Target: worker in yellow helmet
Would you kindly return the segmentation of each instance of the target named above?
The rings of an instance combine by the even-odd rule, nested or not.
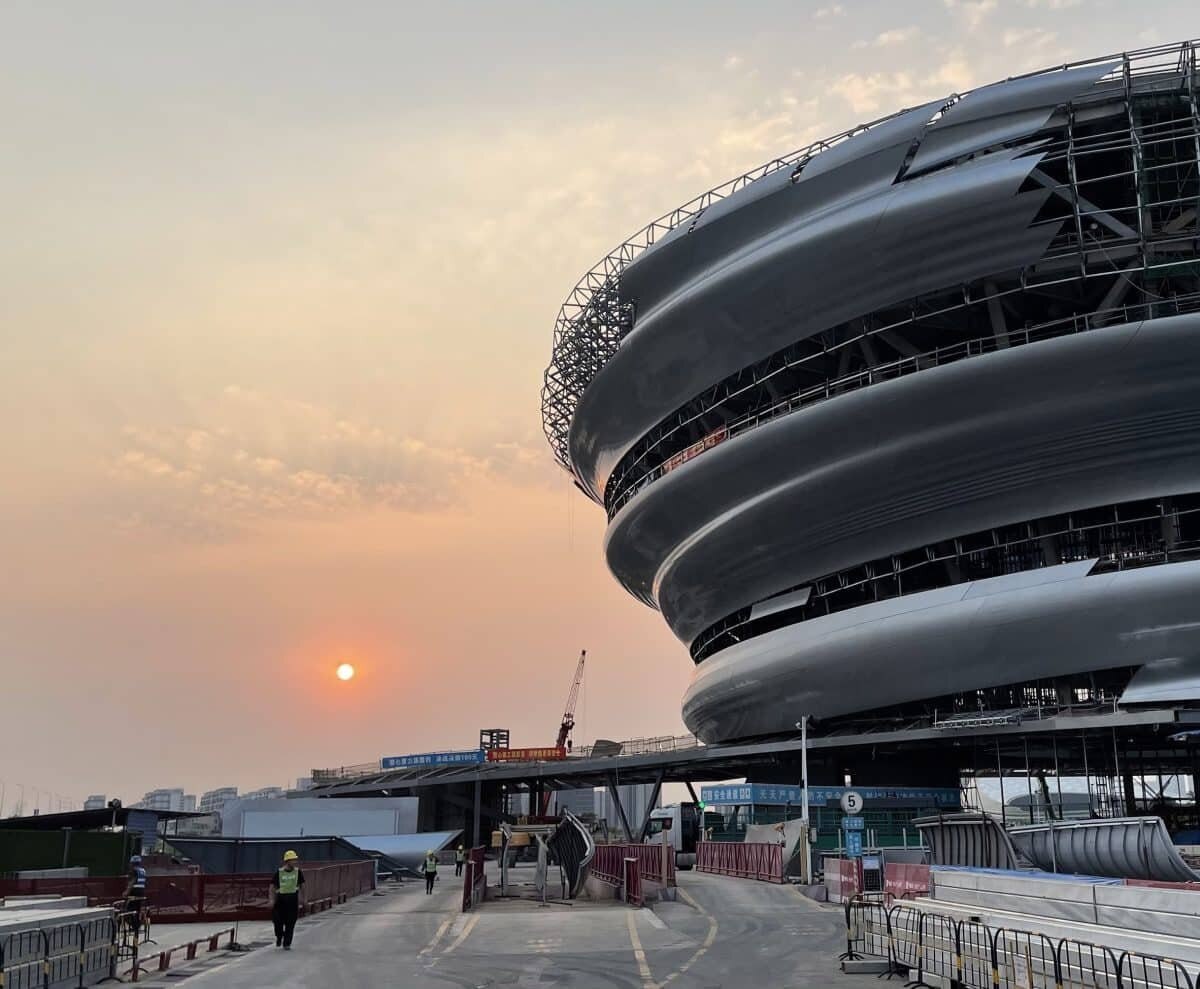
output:
[[[426,895],[432,894],[435,881],[437,877],[438,858],[433,850],[427,850],[422,866],[422,870],[424,874],[426,883]]]
[[[295,851],[289,850],[284,853],[282,865],[273,875],[270,894],[273,921],[277,947],[290,950],[293,939],[293,935],[302,902],[305,879],[302,871],[299,867],[299,857]]]
[[[455,863],[456,867],[455,876],[461,876],[465,862],[466,856],[464,846],[460,843],[457,848],[455,854]]]

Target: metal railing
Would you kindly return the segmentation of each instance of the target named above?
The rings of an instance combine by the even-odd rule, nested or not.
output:
[[[626,843],[622,844],[598,845],[590,865],[590,874],[611,884],[617,884],[622,873],[622,861],[632,858],[638,862],[640,875],[651,881],[669,886],[675,884],[675,856],[672,848],[664,854],[662,843]]]
[[[1132,951],[1119,954],[1106,946],[1068,938],[1056,941],[1038,932],[992,927],[972,919],[957,921],[951,917],[904,903],[888,907],[884,902],[854,898],[845,904],[846,946],[842,959],[857,959],[869,955],[887,959],[891,972],[909,972],[911,986],[929,985],[926,975],[965,989],[1052,989],[1065,986],[1087,986],[1096,989],[1196,989],[1195,981],[1185,966],[1174,959]]]
[[[691,750],[700,747],[704,744],[696,736],[688,734],[677,736],[662,736],[632,739],[619,742],[620,750],[618,756],[627,756]],[[582,746],[573,749],[572,757],[591,757],[596,746]],[[602,746],[606,753],[608,746]]]
[[[117,918],[111,914],[85,923],[72,923],[19,932],[0,939],[0,985],[8,989],[32,989],[63,985],[89,986],[103,980],[116,978],[118,961]]]
[[[973,357],[1118,324],[1200,311],[1200,293],[1190,293],[1163,300],[1115,307],[1091,313],[1078,314],[999,334],[990,334],[877,365],[806,387],[755,411],[743,415],[721,426],[722,442],[791,413],[874,385]],[[610,481],[611,494],[606,506],[610,518],[647,486],[674,470],[673,459],[680,435],[690,437],[697,422],[713,412],[707,407],[666,432]],[[762,386],[762,378],[727,396],[724,400]],[[697,444],[696,457],[720,444]],[[871,334],[888,332],[890,326],[871,330]],[[801,361],[781,366],[781,372]]]
[[[696,871],[776,883],[784,882],[783,868],[784,864],[783,846],[778,844],[701,841],[697,843]]]

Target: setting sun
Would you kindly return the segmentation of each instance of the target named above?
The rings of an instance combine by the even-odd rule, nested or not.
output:
[[[348,663],[343,663],[337,667],[336,674],[339,679],[345,681],[351,680],[355,675],[355,670],[354,666]]]

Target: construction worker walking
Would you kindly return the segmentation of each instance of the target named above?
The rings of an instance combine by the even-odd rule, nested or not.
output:
[[[270,895],[276,945],[286,950],[291,950],[294,931],[302,904],[303,890],[305,879],[302,871],[299,867],[299,857],[295,851],[289,850],[284,853],[282,865],[275,873],[272,879]]]
[[[426,884],[426,895],[432,894],[435,881],[437,877],[438,861],[437,855],[432,850],[428,850],[424,859],[422,868],[424,873]]]
[[[143,925],[147,891],[147,872],[143,866],[141,856],[136,854],[131,857],[125,896],[124,921],[135,937]]]
[[[456,867],[455,876],[461,876],[466,858],[464,847],[461,843],[455,853],[455,863]]]

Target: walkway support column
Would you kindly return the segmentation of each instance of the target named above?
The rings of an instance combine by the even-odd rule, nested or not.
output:
[[[624,810],[620,797],[615,774],[609,772],[608,777],[608,785],[610,794],[618,813],[621,825],[628,843],[632,844],[634,841],[633,835]]]

